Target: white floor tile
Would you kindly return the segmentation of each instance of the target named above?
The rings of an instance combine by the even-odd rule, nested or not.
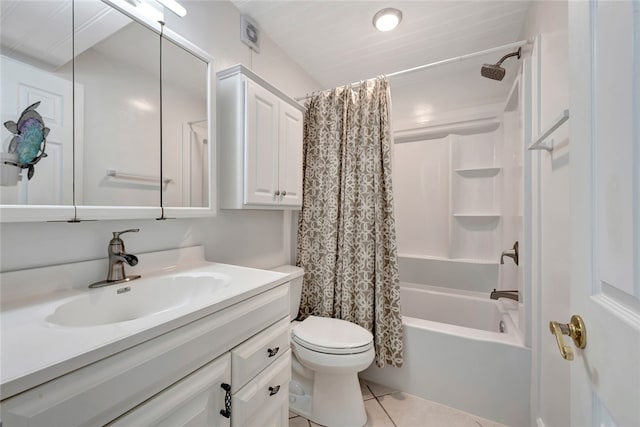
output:
[[[361,392],[363,396],[363,400],[367,400],[375,398],[374,397],[374,396],[367,386],[365,381],[361,379],[360,380],[360,384]]]
[[[502,425],[461,411],[407,394],[402,392],[397,392],[379,398],[380,402],[391,418],[397,427],[501,427]]]
[[[383,385],[367,381],[364,381],[373,394],[374,396],[378,397],[397,392],[397,390],[388,387]]]
[[[367,417],[366,427],[507,427],[502,424],[492,421],[402,392],[398,392],[381,385],[360,380]],[[325,427],[290,412],[289,427]],[[378,400],[372,397],[371,391],[378,396]]]
[[[394,424],[385,412],[376,399],[373,399],[365,401],[365,408],[367,415],[367,422],[364,427],[394,427]]]
[[[298,416],[289,419],[289,427],[309,427],[309,421],[302,417]]]
[[[367,416],[367,421],[364,427],[394,427],[394,424],[385,412],[376,399],[372,398],[364,402],[365,409]],[[309,421],[311,427],[325,427],[311,421]]]

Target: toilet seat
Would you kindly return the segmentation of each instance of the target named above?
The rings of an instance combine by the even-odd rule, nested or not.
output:
[[[357,354],[369,351],[373,346],[373,337],[371,333],[360,326],[344,320],[314,316],[310,316],[301,322],[294,325],[291,330],[292,340],[297,344],[309,350],[321,353],[339,355]]]

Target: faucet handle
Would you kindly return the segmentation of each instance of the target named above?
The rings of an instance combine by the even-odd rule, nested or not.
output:
[[[121,234],[132,232],[139,232],[139,229],[137,228],[135,229],[129,229],[122,231],[117,232],[113,232],[113,239],[118,239]]]

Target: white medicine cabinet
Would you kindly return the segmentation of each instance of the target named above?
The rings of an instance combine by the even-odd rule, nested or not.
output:
[[[241,64],[217,73],[217,101],[221,180],[220,205],[221,209],[300,209],[302,202],[302,163],[303,107]]]
[[[55,0],[36,2],[14,1],[2,18],[14,24],[0,27],[2,82],[1,122],[10,126],[0,126],[0,222],[105,220],[114,219],[158,219],[213,216],[216,212],[215,80],[213,58],[205,51],[145,14],[139,2],[120,0]],[[39,140],[24,137],[29,123],[36,117],[43,128]],[[32,159],[32,152],[17,146],[39,147],[40,155]]]

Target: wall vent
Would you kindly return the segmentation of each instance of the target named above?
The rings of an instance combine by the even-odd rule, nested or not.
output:
[[[252,18],[247,15],[241,15],[241,41],[251,48],[255,52],[259,53],[260,47],[260,31],[256,22]]]

